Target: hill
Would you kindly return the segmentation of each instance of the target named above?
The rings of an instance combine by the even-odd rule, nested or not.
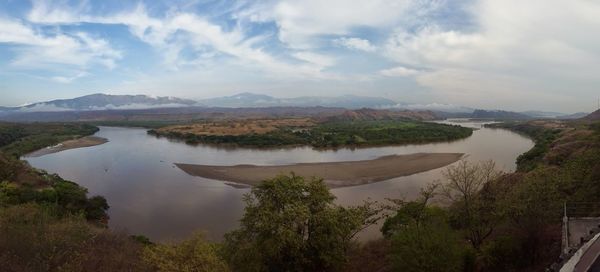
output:
[[[133,110],[112,110],[78,111],[40,112],[13,112],[0,115],[0,120],[16,122],[51,122],[80,121],[103,122],[107,121],[114,122],[133,121],[137,122],[158,121],[179,122],[200,119],[222,119],[257,118],[310,117],[320,120],[396,120],[400,119],[421,120],[433,120],[437,117],[430,111],[398,111],[369,109],[347,110],[343,108],[325,107],[284,107],[254,108],[212,108],[192,106],[191,107],[143,109]]]
[[[396,104],[396,102],[385,98],[348,95],[333,97],[307,96],[291,98],[278,98],[266,95],[245,92],[235,95],[205,99],[196,101],[174,97],[156,97],[144,95],[111,95],[98,93],[70,99],[62,99],[35,103],[19,107],[0,107],[0,116],[17,113],[36,112],[60,112],[83,111],[124,110],[131,110],[165,108],[182,108],[195,106],[209,108],[260,108],[283,107],[330,107],[354,109],[361,108],[381,108]]]
[[[561,119],[565,120],[572,119],[579,119],[584,117],[590,114],[587,112],[578,112],[576,113],[566,115],[558,116],[557,115],[556,119]]]
[[[0,108],[0,111],[11,112],[53,112],[76,111],[118,110],[131,109],[163,108],[170,107],[185,107],[195,105],[196,101],[172,97],[153,97],[145,95],[110,95],[98,93],[70,99],[62,99],[35,103],[20,107],[4,108]]]
[[[532,117],[525,114],[514,112],[509,111],[495,110],[491,111],[478,109],[479,110],[475,110],[471,115],[471,118],[482,119],[490,119],[513,120],[519,120],[532,119]]]
[[[338,115],[329,116],[325,118],[321,118],[321,120],[326,121],[365,121],[388,120],[414,120],[421,121],[432,120],[436,119],[435,113],[428,111],[411,111],[407,110],[401,111],[379,110],[364,108],[356,110],[347,110],[342,113]]]
[[[519,113],[524,114],[531,117],[538,118],[557,118],[561,116],[565,116],[567,114],[557,112],[537,111],[525,111]]]
[[[312,107],[283,107],[261,108],[211,108],[192,106],[194,107],[168,108],[140,109],[134,110],[107,110],[85,111],[38,112],[14,112],[0,115],[0,120],[15,122],[57,122],[88,121],[95,122],[116,121],[120,122],[127,121],[167,121],[171,122],[188,121],[196,119],[225,119],[248,118],[269,118],[292,117],[328,116],[342,113],[346,109],[338,108]]]
[[[590,114],[584,117],[585,120],[592,120],[590,121],[600,120],[600,110],[596,110],[598,111],[593,112]]]

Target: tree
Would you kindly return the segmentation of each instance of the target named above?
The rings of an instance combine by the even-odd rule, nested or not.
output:
[[[224,252],[233,270],[238,271],[324,271],[336,269],[346,261],[346,255],[354,236],[361,230],[375,221],[374,216],[377,212],[370,203],[357,207],[343,207],[332,204],[335,198],[328,190],[322,180],[314,178],[307,180],[293,174],[286,176],[280,176],[262,183],[245,196],[246,208],[239,229],[225,235]]]
[[[434,191],[437,186],[433,186],[423,191],[421,199],[414,201],[401,203],[395,215],[387,219],[382,229],[384,237],[391,240],[391,252],[390,257],[395,271],[466,271],[473,263],[466,263],[466,257],[470,256],[459,236],[449,225],[447,212],[441,208],[428,205],[429,200],[434,196]]]
[[[443,188],[444,195],[452,202],[451,211],[453,219],[453,223],[458,227],[466,230],[466,237],[473,246],[475,250],[479,251],[482,244],[491,234],[497,222],[498,217],[495,214],[496,209],[494,201],[488,201],[481,192],[489,183],[499,178],[503,173],[497,170],[494,161],[488,161],[472,164],[465,160],[461,160],[457,165],[447,167],[443,174],[447,181]]]

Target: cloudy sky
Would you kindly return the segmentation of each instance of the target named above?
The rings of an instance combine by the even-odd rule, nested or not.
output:
[[[233,94],[246,91],[285,97],[308,95],[332,96],[346,94],[378,96],[411,103],[448,103],[479,108],[517,110],[531,109],[570,112],[594,110],[600,95],[600,0],[389,0],[223,1],[46,1],[0,0],[0,106],[11,106],[48,99],[67,98],[93,93],[168,95],[194,99]]]

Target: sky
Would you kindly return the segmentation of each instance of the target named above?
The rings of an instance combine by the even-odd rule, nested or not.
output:
[[[0,0],[0,106],[13,106],[53,99],[75,97],[93,93],[158,95],[197,99],[251,92],[283,97],[314,95],[324,96],[353,95],[378,96],[409,103],[446,103],[476,108],[575,112],[595,110],[600,96],[600,0],[362,0],[248,1],[244,0],[150,1],[94,0],[82,1]]]

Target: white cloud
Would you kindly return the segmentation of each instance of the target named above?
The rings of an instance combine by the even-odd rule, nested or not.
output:
[[[54,64],[74,65],[82,67],[93,64],[99,64],[112,69],[115,65],[115,61],[121,58],[121,53],[111,47],[109,43],[102,39],[96,39],[91,37],[85,33],[66,34],[60,33],[53,35],[44,35],[33,30],[33,28],[20,22],[6,19],[0,19],[0,43],[4,43],[14,45],[20,45],[20,47],[15,49],[16,55],[11,64],[16,67],[29,68],[34,67],[42,67]]]
[[[59,83],[63,83],[65,84],[70,83],[80,78],[90,75],[90,74],[84,71],[82,71],[72,76],[56,76],[49,78],[52,80]]]
[[[343,0],[330,0],[326,1],[314,0],[301,1],[283,0],[267,5],[261,3],[237,14],[236,18],[245,18],[251,21],[274,21],[279,29],[278,35],[280,40],[292,48],[299,49],[307,49],[318,47],[320,35],[337,35],[344,36],[352,33],[353,29],[358,27],[381,28],[393,27],[400,22],[412,19],[411,14],[422,14],[425,10],[436,9],[441,1],[437,0],[357,0],[350,2]]]
[[[380,74],[385,76],[392,77],[403,77],[416,75],[420,73],[421,73],[421,71],[404,67],[402,66],[392,68],[383,70],[380,71]]]
[[[592,94],[592,90],[598,88],[598,77],[593,71],[600,71],[600,36],[594,34],[600,26],[600,2],[593,1],[541,0],[520,1],[516,0],[497,1],[493,0],[475,1],[470,10],[474,26],[466,29],[446,29],[431,22],[414,30],[398,27],[385,44],[385,55],[401,64],[424,67],[428,70],[417,77],[417,83],[432,90],[439,99],[456,103],[467,101],[473,105],[493,106],[501,103],[520,108],[528,107],[526,103],[548,103],[564,109],[585,103],[583,96]],[[569,105],[564,102],[574,103]]]
[[[153,46],[163,53],[165,63],[173,70],[177,70],[181,64],[197,64],[205,60],[201,58],[195,59],[183,59],[180,55],[182,50],[189,49],[200,53],[200,57],[223,55],[234,57],[236,65],[251,67],[258,67],[269,72],[268,76],[279,76],[296,77],[312,79],[336,78],[337,75],[324,73],[320,71],[330,63],[333,59],[310,52],[303,52],[299,56],[309,63],[305,65],[299,65],[283,61],[274,57],[256,44],[262,41],[263,36],[247,36],[239,27],[226,31],[220,26],[211,22],[202,16],[185,12],[171,12],[164,18],[156,18],[149,16],[147,11],[143,4],[139,3],[134,10],[123,12],[110,16],[74,15],[75,11],[69,12],[67,7],[53,7],[64,10],[58,12],[44,4],[35,5],[27,18],[35,23],[59,24],[77,24],[82,22],[103,24],[126,25],[132,33],[141,40]],[[223,66],[227,63],[219,63]]]
[[[78,7],[69,6],[67,9],[67,5],[60,5],[60,8],[54,5],[65,3],[58,3],[54,1],[38,0],[32,0],[32,8],[27,16],[28,21],[32,22],[41,23],[51,24],[56,23],[73,22],[78,21],[76,14],[82,11],[84,6],[85,1],[82,1]]]
[[[333,66],[335,63],[335,59],[329,56],[310,52],[306,51],[301,51],[303,52],[297,52],[292,54],[294,57],[298,59],[315,65],[320,68],[324,68],[326,67]]]
[[[350,49],[366,51],[367,52],[372,52],[376,51],[377,48],[373,45],[371,44],[369,40],[359,38],[351,37],[350,38],[346,37],[342,37],[342,38],[335,39],[333,42],[335,45],[342,46]]]
[[[422,74],[416,77],[418,83],[434,90],[437,98],[445,102],[449,103],[472,106],[478,108],[485,108],[494,109],[503,108],[499,105],[510,105],[511,109],[523,110],[539,108],[546,108],[550,105],[555,105],[554,110],[561,110],[559,106],[579,105],[577,101],[571,94],[567,93],[554,92],[548,87],[526,78],[514,75],[509,75],[479,71],[458,69],[439,69],[441,70]]]

